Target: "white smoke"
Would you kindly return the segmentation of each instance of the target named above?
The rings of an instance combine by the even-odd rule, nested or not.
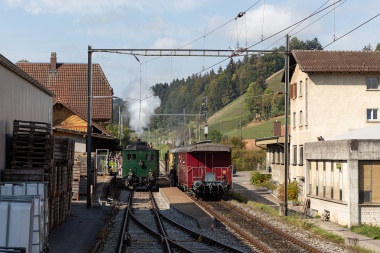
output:
[[[154,114],[154,110],[159,107],[161,102],[159,98],[153,95],[152,89],[146,90],[140,89],[140,84],[137,85],[129,85],[129,87],[135,87],[135,89],[128,92],[127,101],[127,107],[129,114],[130,119],[129,124],[130,128],[133,130],[141,137],[142,133],[143,133],[143,129],[148,127],[150,121],[150,117]]]

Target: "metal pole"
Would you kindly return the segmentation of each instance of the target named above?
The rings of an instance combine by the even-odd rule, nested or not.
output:
[[[204,101],[205,105],[205,125],[204,132],[205,140],[207,140],[208,132],[207,116],[207,108],[208,110],[207,105],[207,96],[203,97],[205,98],[205,103]]]
[[[286,42],[285,63],[285,143],[284,147],[285,161],[285,170],[284,172],[285,176],[284,183],[284,196],[285,206],[284,215],[287,216],[288,212],[288,185],[289,163],[289,154],[288,127],[289,95],[289,35],[286,35]]]
[[[87,141],[86,145],[87,157],[87,207],[90,208],[91,206],[91,181],[92,183],[91,176],[91,148],[92,144],[91,127],[91,121],[92,99],[92,55],[91,46],[88,46],[88,109],[87,114],[88,112],[87,125]]]
[[[185,145],[186,137],[186,127],[185,116],[186,110],[184,107],[183,111],[183,115],[184,125],[184,131],[183,142],[185,146],[186,144]]]

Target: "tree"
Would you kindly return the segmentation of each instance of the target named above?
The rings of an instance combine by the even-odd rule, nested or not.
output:
[[[362,51],[365,52],[371,52],[372,51],[372,47],[370,43],[369,44],[364,46]]]
[[[262,102],[261,97],[260,97],[263,91],[263,90],[258,83],[254,82],[249,85],[249,86],[247,90],[245,99],[246,107],[249,111],[253,119],[256,119],[257,115],[261,112],[262,108]]]
[[[380,43],[378,43],[375,50],[376,51],[380,52]]]
[[[123,148],[126,147],[127,143],[131,142],[130,141],[130,132],[129,128],[124,125],[123,126],[123,127],[121,135],[121,143]],[[110,132],[115,136],[118,138],[119,138],[120,125],[116,124],[110,124],[106,126],[106,129]]]
[[[321,50],[323,49],[317,38],[314,38],[314,39],[310,41],[308,40],[307,39],[305,44],[307,50]]]
[[[222,141],[223,137],[222,133],[215,129],[212,129],[208,135],[208,139],[209,139],[216,143],[220,143]]]

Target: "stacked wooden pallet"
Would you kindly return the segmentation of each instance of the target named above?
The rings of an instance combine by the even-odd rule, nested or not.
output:
[[[80,194],[81,195],[86,195],[87,193],[87,179],[88,175],[87,170],[87,153],[75,153],[75,158],[73,172],[73,183],[72,181],[73,187],[73,197],[72,195],[73,200],[79,199]],[[95,153],[91,153],[91,173],[90,177],[92,181],[92,185],[96,185],[96,175],[94,172]]]
[[[52,158],[52,142],[51,125],[47,123],[15,120],[13,126],[12,156],[11,161],[11,168],[5,170],[4,177],[4,181],[47,181],[49,172],[50,172],[52,166],[51,162]]]
[[[72,184],[73,176],[74,153],[75,143],[74,141],[68,138],[62,138],[54,137],[53,142],[54,143],[53,160],[52,172],[50,173],[49,182],[49,195],[51,196],[49,204],[50,208],[50,215],[49,219],[50,229],[52,229],[61,224],[70,215],[71,207]]]
[[[51,125],[46,123],[15,120],[13,127],[11,169],[5,169],[4,177],[4,181],[11,182],[41,181],[48,182],[47,199],[49,202],[49,228],[50,230],[61,224],[70,214],[71,206],[71,195],[73,172],[74,150],[75,142],[67,138],[53,138],[52,133]]]

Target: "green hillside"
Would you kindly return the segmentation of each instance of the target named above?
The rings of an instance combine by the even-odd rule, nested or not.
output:
[[[244,140],[245,139],[253,139],[273,136],[273,121],[278,120],[284,124],[285,118],[282,116],[272,119],[265,121],[250,122],[244,126],[244,122],[246,122],[249,116],[249,112],[246,108],[244,100],[244,94],[235,100],[224,107],[208,119],[209,131],[215,129],[225,135],[229,137],[238,137],[242,136]],[[284,91],[284,84],[280,82],[284,71],[278,71],[266,80],[267,85],[276,92]],[[240,124],[243,125],[242,129]]]

